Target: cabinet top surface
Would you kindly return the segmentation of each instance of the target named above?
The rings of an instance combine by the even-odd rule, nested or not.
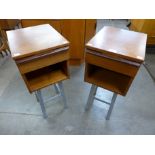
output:
[[[146,44],[147,36],[146,34],[132,31],[121,29],[109,26],[105,26],[86,44],[86,48],[108,55],[113,57],[117,57],[124,58],[135,61],[140,62],[144,61],[145,56]]]
[[[64,47],[69,45],[69,42],[59,33],[52,27],[48,24],[45,24],[41,25],[24,28],[8,31],[7,32],[8,41],[11,52],[14,59],[18,58],[22,58],[26,56],[29,56],[38,54],[38,53],[50,50]]]

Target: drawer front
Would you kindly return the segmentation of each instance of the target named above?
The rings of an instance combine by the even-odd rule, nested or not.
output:
[[[103,57],[89,53],[87,51],[86,55],[85,60],[87,63],[94,64],[94,65],[102,67],[109,70],[124,74],[125,75],[127,75],[133,77],[135,76],[140,66],[140,64],[137,64],[137,63],[133,65],[132,62],[126,61],[128,62],[123,61],[122,59],[118,60],[114,60],[110,58],[104,57]]]
[[[50,65],[55,64],[59,62],[61,62],[69,59],[69,52],[67,51],[63,51],[55,54],[51,54],[47,56],[40,57],[33,59],[31,59],[31,56],[29,62],[27,59],[26,61],[23,59],[18,60],[20,61],[16,61],[16,63],[21,73],[22,74],[26,73],[42,68]]]

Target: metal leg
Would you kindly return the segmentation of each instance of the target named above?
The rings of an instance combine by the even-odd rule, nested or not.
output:
[[[96,95],[97,88],[98,87],[92,84],[91,88],[87,102],[85,109],[86,110],[88,110],[93,103],[95,95]]]
[[[110,105],[109,109],[106,116],[106,120],[109,120],[114,106],[115,101],[117,97],[117,95],[118,94],[114,93],[112,98],[111,103],[109,103],[105,101],[103,101],[95,97],[97,89],[97,86],[96,86],[92,84],[88,99],[85,109],[86,110],[88,110],[91,106],[92,105],[94,100],[98,100],[107,104]]]
[[[44,104],[43,98],[42,97],[41,90],[37,90],[36,95],[39,101],[43,115],[44,118],[47,118],[46,110]]]
[[[64,108],[67,108],[67,106],[68,108],[67,103],[65,95],[63,86],[62,81],[58,83],[60,90],[61,95],[64,102]]]
[[[109,120],[112,112],[115,101],[117,97],[117,95],[118,94],[114,93],[112,99],[109,109],[107,113],[106,120]]]
[[[36,95],[37,102],[39,102],[38,95],[37,97],[37,92],[35,92],[35,97]]]
[[[54,87],[57,94],[61,93],[59,91],[59,89],[55,83],[54,86]]]

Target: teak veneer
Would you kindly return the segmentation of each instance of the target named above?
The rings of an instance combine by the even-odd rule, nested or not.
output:
[[[85,60],[86,64],[85,71],[85,81],[101,87],[109,90],[118,94],[124,95],[125,96],[132,82],[136,75],[137,71],[138,71],[141,64],[143,63],[145,56],[146,45],[147,35],[143,33],[135,32],[127,30],[116,28],[108,26],[104,26],[86,45],[86,53]]]
[[[16,63],[29,91],[32,92],[40,89],[47,86],[69,78],[68,66],[69,54],[69,43],[64,37],[48,24],[44,24],[42,25],[29,27],[15,30],[7,31],[7,33],[8,41],[12,56]]]

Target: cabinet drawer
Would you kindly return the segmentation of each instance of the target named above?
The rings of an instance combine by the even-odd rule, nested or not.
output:
[[[26,73],[42,68],[50,65],[55,64],[62,61],[70,59],[69,58],[69,56],[68,47],[66,48],[64,48],[64,50],[60,52],[57,50],[40,55],[28,57],[23,59],[16,60],[16,63],[21,73],[22,74]]]
[[[140,64],[138,63],[132,62],[127,60],[121,59],[113,59],[109,57],[105,56],[104,55],[100,56],[96,54],[93,54],[96,52],[89,53],[91,52],[86,52],[86,57],[85,59],[87,63],[93,64],[100,67],[113,71],[124,74],[125,75],[127,75],[133,77],[135,76],[140,66]]]

